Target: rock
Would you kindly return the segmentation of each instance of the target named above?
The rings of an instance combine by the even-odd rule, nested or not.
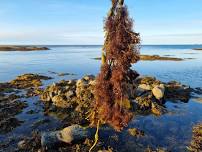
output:
[[[155,102],[152,102],[152,107],[151,112],[156,115],[159,116],[167,112],[167,111],[164,107],[160,105]]]
[[[138,87],[137,90],[136,88],[134,93],[135,95],[133,96],[138,97],[142,95],[147,91]]]
[[[188,102],[191,96],[192,89],[189,86],[183,85],[178,82],[174,81],[172,81],[168,82],[165,86],[166,88],[165,99],[173,101],[177,101]]]
[[[201,152],[202,150],[202,122],[198,124],[193,127],[192,135],[192,139],[189,147],[188,148],[189,151],[192,152]]]
[[[202,103],[202,98],[196,98],[194,99],[193,100],[199,103]]]
[[[136,137],[140,137],[144,136],[144,132],[136,128],[130,128],[129,130],[128,128],[128,133],[132,136]]]
[[[135,80],[136,83],[141,84],[146,84],[150,85],[154,83],[156,80],[156,78],[154,77],[148,76],[144,76],[140,75],[142,76],[138,76]]]
[[[24,140],[21,141],[17,143],[19,144],[17,144],[19,149],[25,149],[26,145],[26,141]]]
[[[110,149],[108,150],[98,150],[98,152],[114,152]]]
[[[76,84],[77,89],[79,87],[83,87],[89,84],[88,83],[86,80],[80,79],[79,79]]]
[[[86,139],[87,138],[92,138],[94,136],[95,130],[96,129],[88,128],[84,128],[79,125],[74,125],[67,127],[60,131],[50,132],[43,133],[41,139],[41,144],[44,149],[49,149],[57,145],[57,144],[66,143],[68,144],[77,143],[81,141]]]
[[[135,102],[137,105],[138,110],[143,111],[151,110],[151,105],[153,101],[152,94],[150,93],[147,93],[143,94],[143,95],[136,98],[135,101]]]
[[[152,89],[152,87],[150,85],[146,84],[141,84],[137,87],[144,90],[148,90],[148,91]]]
[[[67,92],[65,93],[67,94],[65,94],[67,98],[70,98],[74,96],[76,94],[71,90]]]
[[[165,87],[164,84],[160,84],[159,86],[155,86],[152,90],[152,92],[156,99],[161,100],[164,96],[165,91]]]
[[[38,87],[42,85],[41,79],[42,80],[47,80],[52,78],[49,77],[36,74],[25,74],[20,76],[18,76],[14,81],[13,79],[10,83],[13,88],[22,89],[24,89],[32,87]]]
[[[86,75],[88,76],[84,76],[83,79],[87,81],[92,80],[96,79],[95,78],[95,76],[93,75]]]
[[[64,96],[57,95],[52,98],[53,105],[54,105],[61,108],[68,108],[70,106],[70,102],[69,104],[67,99],[66,101],[64,98]]]

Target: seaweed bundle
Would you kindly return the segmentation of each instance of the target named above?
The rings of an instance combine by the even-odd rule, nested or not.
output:
[[[112,0],[112,6],[106,19],[104,28],[105,32],[105,41],[104,45],[103,50],[104,61],[102,60],[101,70],[96,79],[95,94],[95,101],[93,104],[94,110],[91,114],[90,119],[93,125],[97,125],[98,121],[102,124],[108,124],[112,126],[115,130],[119,131],[123,129],[128,123],[131,119],[132,115],[129,110],[130,106],[129,96],[127,90],[127,84],[138,75],[131,69],[131,64],[136,63],[140,59],[139,54],[139,47],[140,39],[139,34],[133,31],[133,20],[129,17],[127,8],[124,4],[124,0]]]

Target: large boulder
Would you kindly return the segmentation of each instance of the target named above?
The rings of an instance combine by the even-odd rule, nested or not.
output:
[[[165,91],[165,87],[164,84],[162,84],[155,86],[152,90],[153,95],[154,95],[157,100],[161,100],[164,96]]]
[[[87,138],[91,138],[93,137],[95,133],[95,129],[91,128],[85,128],[79,125],[74,125],[67,127],[62,130],[58,131],[50,132],[43,133],[41,139],[41,144],[44,150],[45,149],[50,149],[59,144],[64,143],[70,144],[75,143],[77,143],[81,141],[86,139]]]

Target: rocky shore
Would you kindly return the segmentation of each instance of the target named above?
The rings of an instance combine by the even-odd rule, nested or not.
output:
[[[7,83],[0,83],[0,133],[6,133],[10,131],[18,126],[23,122],[19,120],[14,116],[22,112],[23,109],[27,107],[27,105],[26,101],[21,100],[21,98],[36,95],[38,95],[40,91],[39,87],[43,84],[41,80],[46,80],[51,78],[49,77],[43,76],[35,74],[24,74],[26,75],[19,76],[14,80],[11,81]],[[26,95],[22,94],[21,90],[26,90]]]
[[[24,74],[9,82],[5,83],[0,83],[0,134],[5,134],[22,125],[23,121],[19,120],[15,116],[23,111],[28,105],[26,99],[33,97],[40,97],[41,102],[44,105],[43,110],[44,115],[48,116],[52,116],[53,113],[62,118],[61,121],[62,125],[57,127],[56,130],[45,132],[43,134],[34,132],[32,137],[27,137],[18,142],[18,147],[16,151],[55,151],[75,151],[88,151],[93,144],[94,140],[93,139],[95,132],[95,128],[89,128],[88,113],[91,108],[91,104],[94,99],[94,87],[96,83],[95,76],[91,75],[84,76],[83,78],[76,80],[64,80],[50,85],[45,88],[42,88],[43,80],[47,80],[51,79],[50,77],[34,74]],[[124,102],[122,106],[127,107],[130,111],[134,113],[134,116],[139,115],[152,115],[159,116],[167,113],[168,111],[165,104],[167,102],[188,102],[193,92],[197,93],[197,92],[201,93],[200,89],[194,89],[175,81],[168,82],[166,83],[158,80],[154,77],[148,76],[139,76],[128,84],[128,91],[130,95],[130,101]],[[102,140],[95,146],[95,151],[104,150],[112,151],[112,148],[107,148],[108,138],[107,136],[113,137],[113,141],[116,140],[117,133],[113,132],[111,128],[107,126],[102,126],[100,129],[100,137]],[[136,128],[127,128],[127,134],[136,138],[145,136],[145,132]]]
[[[188,102],[190,95],[192,89],[189,86],[183,85],[177,82],[173,81],[166,83],[160,81],[153,77],[145,76],[138,76],[132,83],[128,84],[128,91],[130,94],[130,102],[126,103],[123,105],[135,112],[143,113],[147,112],[148,113],[152,113],[158,115],[160,115],[167,111],[164,105],[166,101],[177,101]],[[91,102],[94,100],[93,89],[96,83],[94,75],[90,75],[78,80],[72,80],[62,81],[49,86],[45,89],[41,95],[41,100],[46,104],[52,105],[61,108],[70,108],[74,107],[75,111],[82,112],[82,117],[87,112],[90,107]]]
[[[30,51],[45,50],[49,50],[49,48],[40,46],[12,46],[8,45],[10,46],[3,45],[1,46],[0,47],[0,51]]]

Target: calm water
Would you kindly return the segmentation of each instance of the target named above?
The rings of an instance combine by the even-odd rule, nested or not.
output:
[[[34,73],[51,74],[47,71],[61,72],[65,72],[74,73],[79,77],[86,74],[95,74],[99,71],[100,62],[90,58],[98,57],[100,56],[101,46],[48,46],[52,49],[48,51],[18,52],[0,52],[0,82],[4,81],[8,81],[15,78],[18,75],[25,73]],[[171,61],[148,61],[140,62],[133,66],[139,73],[149,75],[153,75],[164,81],[174,80],[174,79],[195,87],[199,87],[202,86],[202,51],[195,51],[191,48],[198,48],[202,47],[198,45],[194,46],[190,45],[175,46],[164,46],[160,45],[158,46],[143,46],[141,50],[141,54],[155,54],[164,56],[171,56],[183,58],[195,58],[192,60],[187,60],[179,62]]]
[[[58,81],[60,79],[79,78],[86,74],[97,74],[100,66],[100,61],[93,60],[92,58],[99,57],[101,50],[101,46],[48,46],[51,50],[47,51],[25,52],[0,52],[0,82],[8,81],[13,79],[18,75],[25,73],[38,73],[55,77],[54,81]],[[145,132],[146,136],[142,138],[136,138],[128,136],[126,132],[120,135],[120,143],[118,143],[120,151],[134,151],[137,145],[144,147],[150,146],[156,148],[161,146],[173,151],[185,151],[187,146],[191,139],[191,130],[193,125],[199,122],[202,122],[202,104],[196,102],[192,99],[190,99],[189,103],[176,103],[168,102],[166,105],[169,113],[159,117],[151,115],[145,116],[136,116],[130,124],[129,127],[136,127],[143,130]],[[157,46],[142,46],[141,50],[141,54],[145,54],[186,58],[184,61],[141,61],[132,67],[137,70],[141,74],[148,75],[152,75],[163,81],[177,80],[192,87],[202,87],[202,51],[196,51],[191,48],[202,48],[202,46],[196,45],[166,46],[161,45]],[[30,132],[30,126],[33,121],[38,121],[39,117],[43,117],[43,112],[33,115],[27,115],[26,111],[38,107],[32,102],[36,102],[39,99],[32,98],[28,100],[30,107],[26,108],[24,112],[17,117],[25,121],[24,125],[15,129],[12,133],[2,136],[0,134],[0,139],[7,138],[8,136],[23,135],[23,133]],[[50,73],[53,72],[63,73],[67,72],[76,74],[77,75],[60,77]],[[55,127],[53,124],[60,123],[54,118],[47,117],[51,120],[52,124],[48,124],[50,130]],[[42,131],[47,130],[47,126],[43,125],[36,129],[38,129]]]

